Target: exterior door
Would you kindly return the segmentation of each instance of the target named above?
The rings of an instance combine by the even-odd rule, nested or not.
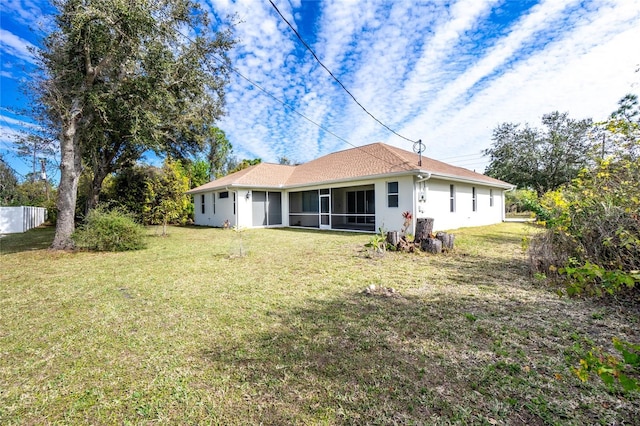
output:
[[[330,198],[330,189],[324,189],[320,191],[320,229],[331,229],[331,225],[330,206],[331,205]]]
[[[265,191],[252,191],[252,226],[267,226],[267,197]]]
[[[268,200],[267,208],[268,214],[268,226],[277,225],[282,225],[282,209],[281,192],[268,192],[267,196]]]

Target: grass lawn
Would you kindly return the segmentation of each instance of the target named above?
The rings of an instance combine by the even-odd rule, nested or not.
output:
[[[536,231],[531,225],[507,223],[496,226],[456,230],[456,252],[438,255],[388,253],[379,257],[362,251],[368,235],[279,229],[235,231],[204,228],[172,228],[165,239],[149,228],[149,248],[133,253],[58,253],[45,250],[54,233],[51,227],[0,238],[0,424],[323,424],[640,424],[640,396],[609,389],[598,378],[582,384],[570,370],[593,344],[609,348],[614,335],[638,344],[638,314],[586,301],[564,299],[530,279],[521,247],[522,236]],[[370,285],[395,288],[396,292],[362,292]]]

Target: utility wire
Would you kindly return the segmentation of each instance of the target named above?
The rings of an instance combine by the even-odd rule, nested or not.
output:
[[[211,54],[210,56],[223,67],[235,73],[243,79],[260,90],[265,94],[282,105],[309,122],[347,144],[357,149],[361,150],[372,157],[384,162],[392,166],[396,166],[397,164],[391,162],[384,158],[379,157],[370,152],[369,152],[345,139],[318,123],[303,114],[285,102],[269,92],[261,86],[243,74],[227,62],[215,55]],[[193,39],[179,31],[176,31],[187,40],[193,43]],[[207,61],[205,63],[210,72],[215,72]]]
[[[407,141],[414,143],[417,142],[400,134],[392,129],[377,118],[366,109],[344,85],[320,60],[310,46],[306,43],[298,32],[283,15],[272,0],[269,1],[278,14],[294,33],[300,41],[313,56],[315,59],[331,76],[354,101],[361,108],[378,123],[397,136]]]
[[[253,85],[268,96],[292,111],[296,114],[338,139],[355,148],[361,150],[365,153],[392,166],[396,166],[397,165],[383,158],[381,158],[369,152],[341,137],[325,127],[306,116],[285,102],[269,92],[258,84],[247,77],[235,68],[230,65],[229,62],[217,57],[215,54],[210,54],[210,57],[220,64],[222,67],[234,72],[247,82]],[[195,43],[194,39],[177,29],[176,33],[191,43]],[[216,71],[210,64],[207,57],[204,64],[211,73],[216,73]]]
[[[458,155],[449,157],[446,157],[438,159],[438,161],[450,160],[454,160],[459,158],[468,157],[478,156],[479,157],[486,157],[489,155],[484,154],[481,152],[477,153],[475,153],[462,155]]]
[[[318,123],[311,119],[271,93],[252,80],[241,73],[241,72],[227,64],[223,64],[223,66],[232,71],[249,83],[257,88],[265,94],[307,121],[313,124],[322,130],[330,134],[336,138],[353,147],[361,150],[367,154],[392,166],[396,166],[396,164],[377,156],[372,153],[365,150],[360,146],[354,144]],[[217,62],[223,63],[223,61],[215,56],[211,55]]]

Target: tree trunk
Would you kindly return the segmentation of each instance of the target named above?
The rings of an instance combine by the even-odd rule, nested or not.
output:
[[[439,239],[433,238],[427,238],[421,242],[421,248],[422,250],[433,254],[437,254],[442,252],[442,243]]]
[[[418,218],[416,225],[415,242],[421,242],[429,238],[433,230],[434,220],[433,218]]]
[[[452,234],[448,234],[443,232],[439,232],[436,234],[436,238],[442,242],[442,248],[445,250],[452,250],[454,247],[454,235]]]
[[[80,101],[75,99],[68,121],[64,121],[61,142],[61,161],[60,168],[61,174],[56,205],[58,211],[55,236],[50,248],[53,250],[69,250],[74,248],[74,244],[71,236],[75,229],[75,211],[77,196],[78,183],[81,172],[81,155],[78,140],[77,126],[81,115]]]
[[[103,182],[106,177],[108,173],[102,168],[98,168],[96,171],[91,184],[89,196],[87,200],[87,204],[85,213],[87,213],[91,210],[95,208],[99,202]]]
[[[398,232],[396,231],[391,231],[387,232],[387,242],[395,247],[397,247],[399,242]]]

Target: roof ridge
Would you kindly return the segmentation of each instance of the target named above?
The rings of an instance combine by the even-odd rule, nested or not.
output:
[[[226,186],[291,187],[311,185],[337,181],[371,178],[389,174],[427,172],[437,177],[459,179],[488,184],[508,184],[497,179],[459,166],[455,166],[426,156],[422,156],[422,164],[418,165],[418,154],[402,148],[382,142],[375,142],[364,145],[330,153],[298,165],[285,165],[265,162],[254,165],[201,186],[190,191],[201,192],[208,189]]]

